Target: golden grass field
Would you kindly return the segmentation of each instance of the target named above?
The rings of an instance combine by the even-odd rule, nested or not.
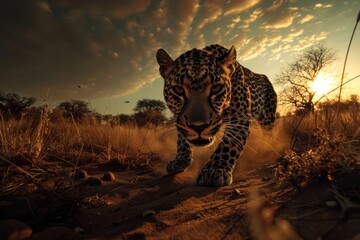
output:
[[[31,229],[32,239],[51,239],[55,236],[67,239],[196,239],[207,237],[214,239],[314,239],[321,236],[325,239],[335,239],[338,235],[350,239],[359,237],[359,184],[360,179],[357,150],[349,150],[351,146],[360,147],[360,113],[358,104],[352,108],[343,110],[329,108],[304,117],[291,115],[278,118],[271,133],[262,130],[258,123],[253,123],[246,147],[236,166],[233,185],[219,189],[193,186],[197,171],[215,148],[195,149],[195,162],[186,172],[173,177],[166,176],[165,167],[167,162],[175,157],[176,149],[176,130],[172,124],[139,127],[134,124],[112,125],[89,118],[80,122],[51,112],[44,108],[39,115],[25,114],[19,119],[0,120],[0,154],[1,178],[0,199],[1,219],[11,226],[24,222]],[[86,170],[86,176],[80,176],[78,170]],[[109,171],[114,177],[109,179],[105,176]],[[11,218],[21,222],[7,223]],[[315,217],[318,228],[313,228]],[[337,167],[343,175],[338,177]],[[285,166],[279,159],[287,161]]]

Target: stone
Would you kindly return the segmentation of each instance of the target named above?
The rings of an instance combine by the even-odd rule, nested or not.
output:
[[[76,180],[84,179],[88,177],[88,174],[85,170],[79,169],[75,172],[74,177]]]
[[[113,181],[117,178],[115,176],[112,172],[108,171],[104,173],[102,180],[107,181]]]
[[[95,186],[102,185],[102,180],[98,177],[96,177],[92,176],[88,178],[85,183],[90,186]]]
[[[143,212],[142,217],[145,218],[152,216],[155,216],[155,211],[153,210],[147,210]]]

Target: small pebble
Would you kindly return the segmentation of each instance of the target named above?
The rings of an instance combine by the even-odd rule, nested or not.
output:
[[[0,221],[0,239],[9,240],[18,240],[27,239],[31,236],[32,232],[32,228],[28,225],[26,223],[15,220],[10,219],[6,220]]]
[[[85,234],[85,230],[84,229],[80,227],[76,227],[74,230],[74,232],[83,234],[84,232]]]
[[[234,189],[234,193],[239,196],[241,197],[245,197],[247,194],[247,193],[238,189]]]
[[[74,175],[74,178],[78,180],[83,179],[88,177],[88,173],[84,170],[80,169],[76,171]]]
[[[102,180],[107,181],[113,181],[117,178],[115,176],[112,172],[108,171],[104,173]]]
[[[101,178],[92,176],[88,178],[85,183],[90,186],[97,186],[102,184]]]
[[[142,217],[144,218],[152,216],[155,216],[155,211],[153,210],[147,210],[143,212]]]
[[[326,206],[330,207],[334,207],[338,206],[338,203],[334,200],[328,200],[330,201],[326,201],[325,204]]]

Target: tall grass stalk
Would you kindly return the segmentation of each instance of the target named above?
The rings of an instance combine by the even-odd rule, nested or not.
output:
[[[358,24],[360,20],[360,10],[359,10],[356,21],[348,46],[344,62],[342,74],[341,79],[339,93],[338,102],[342,101],[341,100],[342,89],[344,76],[347,62],[348,56],[350,49],[353,38]]]

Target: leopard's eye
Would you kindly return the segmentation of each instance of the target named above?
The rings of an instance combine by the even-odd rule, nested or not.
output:
[[[211,92],[212,94],[216,94],[220,92],[223,88],[223,85],[221,84],[215,84],[217,85],[213,85],[211,88]]]
[[[174,86],[173,89],[174,92],[179,95],[184,95],[185,93],[185,91],[183,87],[181,86]]]

